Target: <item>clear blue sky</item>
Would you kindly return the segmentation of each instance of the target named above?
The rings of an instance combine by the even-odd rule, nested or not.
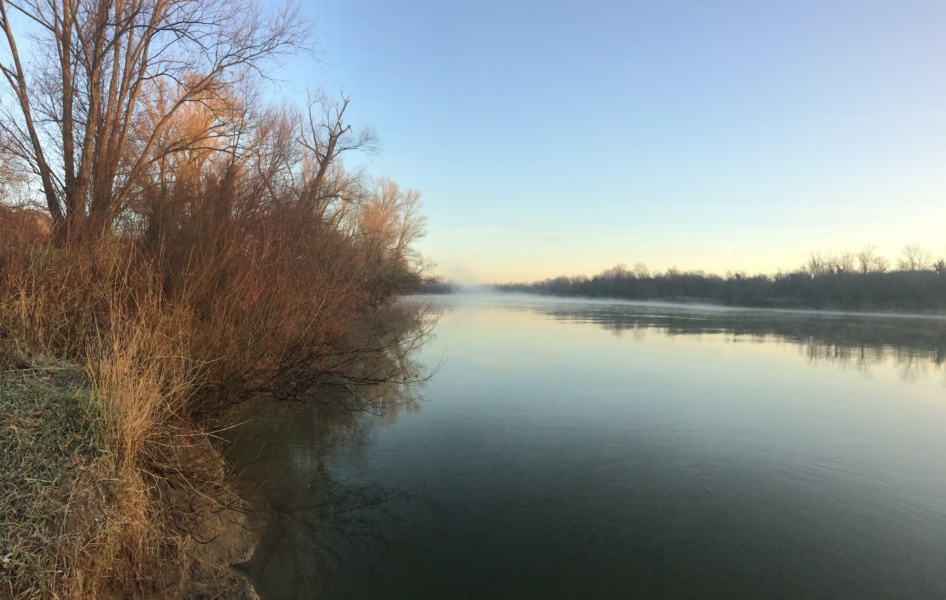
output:
[[[589,2],[328,0],[305,8],[314,19],[321,64],[296,61],[290,70],[292,80],[350,94],[353,122],[372,126],[381,136],[383,152],[367,161],[367,169],[421,191],[429,234],[418,246],[442,274],[465,283],[530,280],[561,274],[592,274],[619,263],[645,262],[653,271],[675,266],[686,270],[771,272],[800,265],[809,251],[855,250],[871,242],[892,261],[906,243],[921,243],[937,256],[946,256],[946,4],[943,0],[853,1]]]

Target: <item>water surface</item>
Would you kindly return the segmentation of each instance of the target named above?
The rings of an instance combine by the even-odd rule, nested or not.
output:
[[[240,432],[233,453],[246,493],[267,520],[253,559],[245,566],[264,598],[933,598],[946,597],[946,321],[930,318],[891,318],[529,298],[456,296],[435,300],[442,313],[431,340],[403,365],[433,374],[424,385],[385,390],[387,405],[375,414],[340,414],[319,403],[265,408]]]

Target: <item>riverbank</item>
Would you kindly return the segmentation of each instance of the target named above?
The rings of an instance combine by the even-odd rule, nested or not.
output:
[[[108,401],[102,403],[101,389],[89,372],[73,364],[46,356],[12,351],[6,347],[0,372],[0,521],[0,596],[11,598],[210,597],[255,598],[251,585],[230,566],[249,559],[255,540],[247,510],[240,499],[227,488],[225,463],[208,435],[197,432],[155,440],[176,456],[178,475],[149,481],[135,464],[122,464],[121,442],[109,433]]]
[[[418,191],[401,188],[391,179],[346,170],[340,155],[376,148],[373,131],[354,127],[345,117],[350,98],[312,94],[302,107],[265,104],[255,85],[263,82],[251,76],[304,46],[308,26],[288,11],[241,24],[236,17],[165,24],[167,15],[146,12],[143,20],[165,25],[142,29],[140,69],[125,73],[132,91],[124,101],[104,101],[96,70],[65,63],[62,81],[73,81],[51,97],[70,97],[84,89],[75,103],[64,101],[36,123],[76,123],[48,134],[33,132],[29,149],[3,164],[6,176],[0,191],[0,357],[4,398],[12,406],[4,431],[4,486],[14,495],[0,501],[5,528],[0,550],[0,598],[162,598],[232,597],[229,564],[243,559],[247,540],[223,543],[230,530],[247,529],[242,501],[226,487],[227,467],[219,451],[218,430],[233,425],[221,419],[233,406],[260,396],[283,401],[306,399],[328,382],[341,379],[377,348],[386,324],[365,332],[365,320],[390,306],[397,295],[417,289],[425,262],[411,245],[425,232]],[[91,32],[71,46],[76,55],[124,46],[111,39],[124,33],[83,20],[90,15],[74,14],[75,29]],[[201,29],[194,39],[185,35],[174,43],[174,59],[158,47],[168,28]],[[202,42],[189,50],[180,39],[217,40],[231,61],[216,64]],[[88,106],[104,107],[98,123],[119,124],[114,131],[91,133]],[[20,104],[20,117],[48,111],[30,103]],[[37,42],[55,55],[59,33]],[[40,13],[36,18],[61,25],[62,19]],[[50,373],[70,373],[68,385]]]
[[[725,277],[699,272],[680,272],[672,270],[661,274],[637,273],[617,268],[592,276],[559,277],[531,283],[496,284],[493,288],[501,292],[527,293],[547,296],[714,305],[736,307],[769,309],[946,314],[946,266],[938,263],[936,268],[882,272],[853,272],[841,270],[781,272],[774,276],[761,275],[729,274]]]
[[[383,334],[393,326],[384,310],[398,289],[353,242],[317,235],[254,246],[234,244],[226,231],[211,246],[181,247],[182,256],[159,255],[126,240],[110,239],[93,246],[60,248],[27,244],[0,248],[0,395],[2,399],[0,532],[0,598],[154,598],[253,597],[245,578],[230,567],[249,558],[254,543],[249,508],[230,488],[216,433],[232,425],[225,419],[231,406],[261,395],[278,400],[300,400],[331,381],[343,380],[355,365],[374,365],[374,357],[387,346]],[[386,376],[383,363],[360,375],[365,381],[382,381]],[[337,263],[324,257],[331,250],[355,258]]]

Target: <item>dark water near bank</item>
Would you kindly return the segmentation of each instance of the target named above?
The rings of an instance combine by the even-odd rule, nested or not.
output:
[[[517,298],[457,297],[439,299],[443,313],[429,342],[402,362],[407,371],[438,368],[423,386],[389,386],[376,415],[338,413],[322,404],[256,408],[256,419],[239,430],[232,453],[246,494],[267,519],[253,559],[246,566],[263,598],[946,598],[946,320],[862,317]]]

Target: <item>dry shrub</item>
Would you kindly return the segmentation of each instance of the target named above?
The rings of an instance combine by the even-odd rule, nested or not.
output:
[[[223,405],[264,393],[279,398],[300,398],[329,381],[349,379],[371,384],[399,377],[397,366],[404,358],[398,340],[387,339],[383,313],[392,296],[416,279],[401,247],[393,255],[363,230],[346,226],[341,212],[330,218],[302,200],[265,203],[251,177],[236,175],[224,177],[207,176],[182,183],[154,205],[161,209],[132,215],[121,234],[62,248],[18,239],[0,246],[0,358],[17,353],[39,352],[87,366],[105,456],[78,486],[88,506],[103,507],[104,515],[73,519],[68,527],[89,530],[82,566],[62,583],[65,597],[96,597],[108,589],[183,597],[188,550],[206,533],[206,522],[240,502],[222,486],[225,465],[200,425],[209,421]],[[363,410],[380,397],[349,407]]]
[[[47,595],[75,598],[98,597],[107,589],[131,590],[160,589],[180,580],[177,574],[190,523],[178,513],[191,510],[168,501],[168,489],[186,489],[185,499],[203,482],[222,480],[222,468],[208,472],[204,464],[217,456],[195,425],[187,417],[187,403],[195,387],[193,379],[200,372],[189,363],[182,312],[162,304],[154,274],[141,267],[140,258],[127,243],[114,242],[83,251],[42,248],[6,248],[0,296],[0,336],[5,366],[16,365],[44,352],[85,364],[92,386],[87,393],[95,416],[94,435],[105,452],[98,460],[76,472],[75,465],[62,478],[66,491],[59,501],[78,507],[70,512],[46,503],[57,537],[80,540],[77,554],[45,564],[67,565],[66,576],[40,576],[24,589],[44,585]],[[204,452],[180,451],[185,439],[204,439]],[[53,448],[64,443],[55,429],[43,436]],[[53,552],[64,544],[51,543],[48,551]],[[55,583],[41,584],[43,578]]]
[[[136,254],[128,243],[117,240],[106,240],[93,247],[57,249],[47,246],[8,246],[0,249],[0,308],[0,334],[33,349],[41,349],[53,355],[84,362],[93,341],[115,321],[121,321],[137,313],[142,303],[153,299],[154,276],[145,269],[140,269]]]
[[[48,240],[51,230],[51,221],[48,215],[34,209],[25,207],[13,207],[0,204],[0,238],[8,244],[12,244],[20,246],[27,244],[37,244]]]
[[[224,205],[226,210],[206,208],[192,212],[180,211],[175,223],[163,222],[159,236],[152,225],[146,252],[160,276],[165,301],[188,312],[190,319],[187,329],[192,358],[203,365],[203,384],[214,393],[198,395],[199,409],[224,400],[238,401],[260,393],[297,397],[310,391],[342,362],[364,349],[353,343],[352,328],[362,317],[384,303],[403,286],[392,281],[391,267],[359,240],[307,212],[304,205],[273,206],[242,198],[243,187],[213,186],[200,198],[175,197],[172,204],[197,205]],[[235,196],[221,199],[220,194]]]

